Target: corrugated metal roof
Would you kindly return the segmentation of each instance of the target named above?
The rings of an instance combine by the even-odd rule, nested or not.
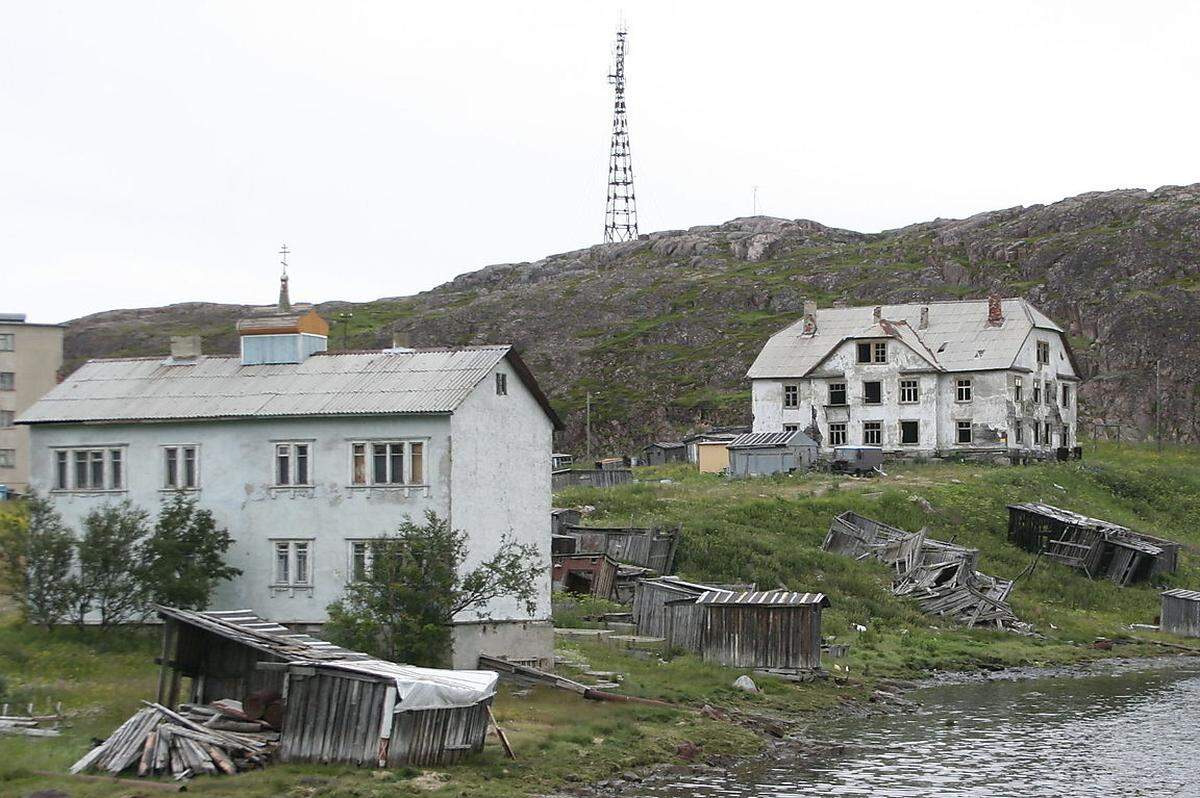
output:
[[[1200,591],[1195,591],[1179,588],[1162,591],[1161,595],[1167,597],[1176,598],[1184,600],[1200,602]]]
[[[739,448],[766,448],[780,446],[819,446],[816,442],[799,430],[791,431],[764,433],[751,433],[740,436],[728,444],[728,448],[732,449]]]
[[[829,599],[823,593],[802,593],[778,590],[768,591],[737,592],[722,590],[712,590],[702,594],[696,601],[697,604],[730,605],[759,605],[782,606],[812,605],[829,606]]]
[[[1035,328],[1061,333],[1062,329],[1024,299],[1002,299],[1004,322],[1002,326],[988,326],[988,300],[881,305],[881,319],[892,324],[876,324],[872,306],[818,309],[816,313],[816,334],[803,336],[803,318],[771,337],[747,373],[749,378],[794,378],[806,375],[846,339],[893,337],[903,342],[916,353],[940,369],[951,372],[1010,368],[1029,333]],[[921,308],[929,308],[927,329],[919,329]]]
[[[390,351],[315,355],[298,364],[242,365],[237,356],[203,356],[187,364],[156,358],[91,360],[19,416],[19,423],[82,422],[344,415],[446,413],[454,411],[474,388],[511,351],[509,346],[497,345],[448,350]],[[532,383],[535,394],[545,399]]]

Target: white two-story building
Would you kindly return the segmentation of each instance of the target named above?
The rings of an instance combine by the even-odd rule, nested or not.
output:
[[[991,299],[987,300],[819,309],[807,302],[803,318],[771,337],[748,372],[752,385],[754,432],[775,432],[792,429],[816,432],[824,452],[840,445],[880,446],[886,451],[919,455],[1049,453],[1053,448],[1075,446],[1078,372],[1063,330],[1024,299]]]
[[[488,621],[469,613],[456,620],[453,666],[474,668],[480,651],[526,661],[548,662],[553,655],[549,576],[552,432],[561,424],[527,368],[509,346],[326,353],[328,327],[315,312],[293,310],[283,297],[277,310],[239,322],[241,353],[236,356],[200,354],[198,339],[176,339],[171,357],[90,360],[17,419],[31,428],[33,488],[50,497],[68,524],[78,530],[85,515],[98,506],[127,498],[152,513],[177,490],[190,492],[236,540],[227,559],[244,573],[217,589],[213,609],[249,608],[265,618],[298,626],[324,622],[327,607],[366,566],[370,539],[393,533],[406,518],[421,522],[429,509],[468,534],[468,568],[491,556],[505,532],[521,543],[534,544],[547,567],[534,614],[509,599],[487,606]]]

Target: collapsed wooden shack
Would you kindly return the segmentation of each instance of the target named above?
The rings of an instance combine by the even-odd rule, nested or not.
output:
[[[563,591],[609,599],[613,598],[618,574],[618,563],[606,554],[597,552],[573,552],[552,555],[552,588],[557,591]]]
[[[698,596],[685,597],[665,602],[664,635],[668,648],[678,648],[698,654],[704,661],[732,667],[751,668],[775,671],[809,671],[820,669],[821,643],[821,612],[830,602],[823,594],[783,591],[744,591],[708,590]]]
[[[661,575],[667,575],[673,572],[675,555],[681,533],[681,526],[627,527],[592,527],[564,521],[559,524],[559,533],[573,537],[577,539],[576,552],[603,552],[619,563],[650,569]]]
[[[1173,572],[1177,569],[1179,543],[1136,532],[1126,527],[1039,502],[1009,505],[1008,539],[1028,551],[1044,553],[1046,557],[1082,571],[1090,578],[1104,577],[1122,586],[1146,580],[1157,574]]]
[[[1173,589],[1162,592],[1161,600],[1160,631],[1186,637],[1200,638],[1200,592],[1183,589]]]
[[[1013,631],[1027,632],[1030,628],[1016,617],[1007,601],[1014,583],[978,572],[978,550],[928,538],[923,530],[913,534],[848,510],[834,518],[821,548],[826,551],[860,559],[875,559],[892,567],[895,573],[892,588],[893,594],[914,599],[923,612],[948,617],[969,627],[986,626]]]
[[[378,660],[262,619],[249,610],[207,613],[159,606],[158,612],[164,623],[158,702],[173,708],[179,697],[181,676],[191,679],[190,704],[208,705],[221,699],[232,699],[244,706],[279,706],[279,758],[284,761],[344,762],[358,765],[385,766],[447,764],[482,748],[487,724],[483,720],[494,695],[497,675],[489,671],[455,671],[412,667]]]

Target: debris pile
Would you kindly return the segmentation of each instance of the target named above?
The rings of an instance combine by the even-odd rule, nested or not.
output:
[[[22,735],[32,737],[51,737],[60,735],[59,726],[63,718],[60,704],[56,705],[54,714],[37,716],[33,714],[34,708],[32,704],[28,705],[27,715],[21,715],[9,714],[9,704],[4,704],[0,711],[0,734]]]
[[[873,558],[895,568],[892,593],[914,599],[923,612],[946,617],[969,627],[984,626],[1022,633],[1032,633],[1032,627],[1018,620],[1007,601],[1014,583],[976,571],[979,551],[926,537],[925,530],[911,533],[848,511],[834,518],[822,547],[826,551],[862,559]]]
[[[277,746],[279,734],[262,721],[252,721],[226,714],[224,710],[239,711],[241,707],[220,707],[220,703],[233,704],[238,702],[217,702],[207,707],[182,705],[182,715],[156,703],[144,702],[145,706],[71,767],[70,772],[99,771],[115,775],[134,769],[138,776],[170,775],[179,780],[202,774],[232,774],[264,765]],[[236,723],[242,730],[231,728]]]

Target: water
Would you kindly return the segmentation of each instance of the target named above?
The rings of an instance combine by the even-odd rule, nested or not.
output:
[[[853,744],[850,752],[813,761],[761,764],[721,776],[705,774],[686,781],[639,790],[643,798],[796,798],[812,796],[870,796],[874,798],[1029,798],[1154,796],[1158,798],[1200,798],[1200,663],[1110,666],[1098,674],[934,687],[913,692],[909,697],[923,704],[915,713],[867,719],[840,719],[811,725],[807,736]]]

